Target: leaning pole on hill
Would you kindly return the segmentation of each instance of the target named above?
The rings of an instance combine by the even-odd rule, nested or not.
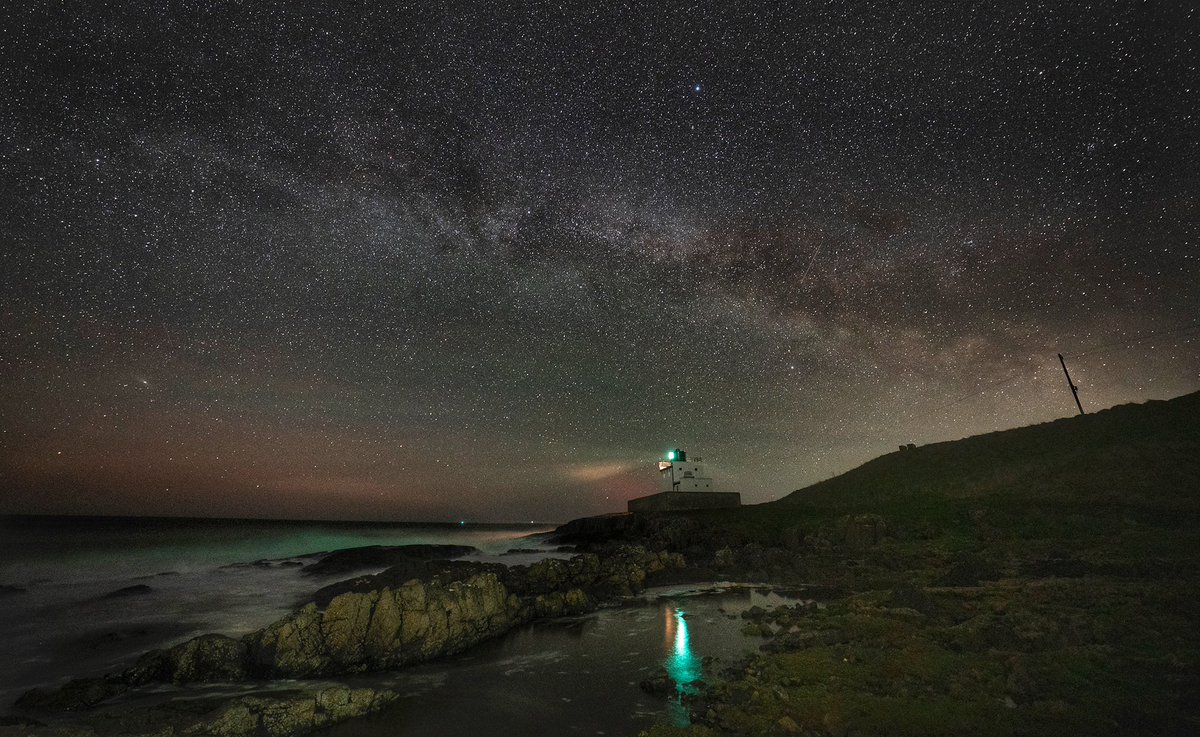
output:
[[[1080,415],[1085,414],[1078,396],[1078,387],[1072,382],[1064,360],[1063,356],[1060,352],[1058,356],[1068,383],[1068,385],[1072,393]]]

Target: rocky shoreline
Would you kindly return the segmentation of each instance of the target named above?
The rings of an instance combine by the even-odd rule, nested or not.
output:
[[[168,649],[150,651],[123,672],[74,681],[57,690],[28,692],[0,735],[116,735],[295,735],[376,711],[402,696],[386,689],[353,688],[329,679],[394,669],[455,654],[532,621],[588,612],[654,585],[732,580],[803,587],[805,597],[822,604],[786,605],[747,611],[742,631],[755,655],[715,673],[707,661],[701,680],[677,685],[662,672],[640,682],[645,691],[680,701],[692,721],[689,727],[656,726],[646,737],[709,737],[713,735],[1060,734],[1194,733],[1186,695],[1200,688],[1196,670],[1195,603],[1181,592],[1197,580],[1195,558],[1153,558],[1150,548],[1179,549],[1178,541],[1136,526],[1123,535],[1123,548],[1093,544],[1067,550],[1054,539],[1018,539],[1001,529],[985,509],[971,509],[952,537],[930,528],[927,521],[858,513],[768,531],[737,529],[692,515],[620,515],[578,520],[559,527],[549,544],[574,546],[579,555],[520,566],[414,557],[376,574],[326,584],[290,615],[239,639],[210,633]],[[196,699],[181,713],[179,703],[140,704],[137,696],[157,685],[266,684],[295,678],[296,689]]]
[[[592,611],[606,602],[641,591],[652,578],[685,565],[679,553],[649,551],[639,546],[620,546],[602,555],[587,552],[567,560],[549,558],[527,566],[431,560],[424,554],[373,576],[362,576],[328,587],[291,615],[238,639],[212,632],[167,649],[151,650],[122,672],[74,680],[55,690],[30,690],[16,702],[16,715],[0,728],[0,735],[204,734],[209,735],[296,734],[375,711],[398,697],[389,691],[304,682],[398,668],[454,654],[530,621]],[[176,704],[139,705],[137,696],[158,684],[267,683],[281,678],[302,681],[296,692],[273,692],[235,698],[199,700],[183,715]]]

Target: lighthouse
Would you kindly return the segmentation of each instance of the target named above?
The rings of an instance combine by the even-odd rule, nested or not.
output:
[[[628,500],[628,512],[657,512],[702,509],[731,508],[740,506],[740,494],[736,492],[718,492],[714,490],[713,480],[703,459],[697,455],[689,458],[686,450],[676,448],[666,452],[657,465],[661,490],[658,494]]]
[[[667,452],[665,461],[660,461],[658,465],[662,486],[662,491],[666,492],[677,491],[712,491],[712,479],[709,475],[702,458],[698,457],[689,460],[686,451],[679,449],[675,449]]]

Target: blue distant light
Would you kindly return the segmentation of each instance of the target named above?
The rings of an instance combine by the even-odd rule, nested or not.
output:
[[[460,526],[465,526],[465,520],[460,520]]]
[[[694,92],[698,93],[701,92],[701,85],[699,84],[695,84],[693,90],[694,88]]]

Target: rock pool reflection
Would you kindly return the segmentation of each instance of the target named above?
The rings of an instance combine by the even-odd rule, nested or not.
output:
[[[667,607],[663,609],[666,616],[666,640],[671,644],[664,665],[669,676],[676,684],[676,692],[670,703],[670,717],[674,726],[684,727],[690,723],[688,708],[682,703],[684,695],[695,695],[698,691],[697,684],[702,678],[701,659],[693,653],[686,613],[681,607]]]

